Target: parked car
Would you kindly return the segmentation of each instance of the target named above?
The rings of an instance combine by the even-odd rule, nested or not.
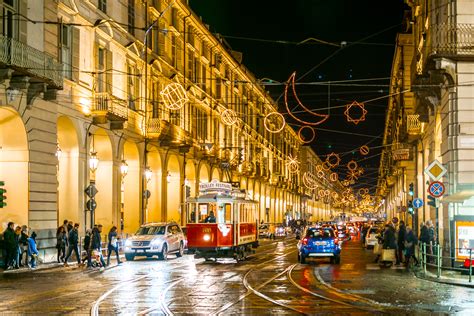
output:
[[[380,228],[376,226],[373,226],[368,229],[365,240],[365,247],[367,248],[374,247],[377,242],[378,244],[378,241],[377,236],[381,233],[381,229]]]
[[[328,227],[324,228],[309,227],[305,229],[303,236],[297,245],[298,251],[298,259],[300,263],[305,263],[307,258],[314,258],[329,257],[331,262],[332,263],[340,264],[341,244],[333,229]]]
[[[288,234],[285,227],[281,225],[279,227],[278,225],[275,229],[274,237],[286,237]]]
[[[266,224],[261,224],[259,227],[259,238],[266,238],[273,239],[275,236],[275,225],[274,225],[270,223],[264,223]]]
[[[167,260],[168,254],[173,253],[179,258],[183,255],[186,244],[185,236],[178,223],[172,222],[169,223],[151,223],[142,225],[134,235],[125,241],[125,256],[128,262],[134,260],[135,256],[141,256],[152,257],[156,255],[163,260]]]

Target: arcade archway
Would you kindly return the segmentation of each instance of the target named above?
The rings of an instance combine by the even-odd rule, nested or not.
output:
[[[140,196],[141,198],[140,189],[140,163],[139,152],[136,144],[129,141],[125,141],[123,149],[123,159],[121,167],[126,163],[127,169],[126,175],[124,175],[121,168],[121,222],[123,225],[123,232],[128,233],[134,233],[138,228],[140,224]]]
[[[180,167],[178,157],[174,155],[170,155],[167,164],[166,174],[167,190],[167,198],[166,221],[173,221],[180,222],[180,184]]]
[[[151,171],[151,179],[147,184],[147,188],[151,194],[148,200],[147,211],[145,215],[145,222],[158,222],[166,220],[162,216],[161,208],[162,198],[162,161],[159,153],[156,147],[153,147],[148,153],[147,163]]]

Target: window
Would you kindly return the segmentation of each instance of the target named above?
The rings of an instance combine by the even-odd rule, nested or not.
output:
[[[107,0],[98,0],[98,9],[105,13],[107,13]]]
[[[3,35],[9,38],[13,38],[18,39],[18,17],[16,17],[18,5],[16,0],[3,0]]]
[[[97,53],[97,92],[106,92],[106,51],[103,47],[99,47]]]
[[[189,80],[194,81],[193,79],[194,73],[194,58],[195,60],[194,52],[190,49],[188,49],[188,55],[187,53],[188,59],[187,67],[186,71],[186,75]]]
[[[135,111],[138,110],[138,101],[140,88],[139,81],[138,72],[135,65],[128,63],[127,68],[127,86],[128,102],[128,106],[130,109]]]
[[[201,76],[201,87],[206,93],[207,91],[207,65],[203,63],[202,65]]]
[[[135,0],[128,0],[128,31],[130,34],[135,35]]]
[[[60,32],[60,47],[61,55],[60,53],[61,62],[63,63],[64,75],[67,79],[72,79],[72,37],[71,26],[62,24]]]

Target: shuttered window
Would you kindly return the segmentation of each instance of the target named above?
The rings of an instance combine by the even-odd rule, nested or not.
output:
[[[128,0],[128,31],[130,34],[135,35],[135,0]]]

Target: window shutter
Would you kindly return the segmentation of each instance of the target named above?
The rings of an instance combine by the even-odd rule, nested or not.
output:
[[[27,20],[24,18],[20,18],[19,21],[19,41],[26,44],[27,42]],[[27,17],[28,13],[27,0],[20,0],[19,5],[19,11],[22,16]]]
[[[176,40],[177,47],[176,50],[177,57],[176,55],[177,61],[177,69],[180,71],[184,70],[183,69],[183,57],[184,51],[182,37],[178,37]]]
[[[166,34],[164,30],[165,30],[166,27],[164,22],[160,21],[159,23],[158,38],[158,52],[161,57],[165,56],[165,38]]]
[[[105,68],[106,74],[106,80],[107,92],[112,95],[113,93],[113,56],[111,51],[107,50],[106,51],[106,70]]]
[[[79,76],[80,50],[80,32],[79,28],[73,26],[72,31],[72,59],[71,57],[72,65],[72,80],[78,82],[79,80]]]

